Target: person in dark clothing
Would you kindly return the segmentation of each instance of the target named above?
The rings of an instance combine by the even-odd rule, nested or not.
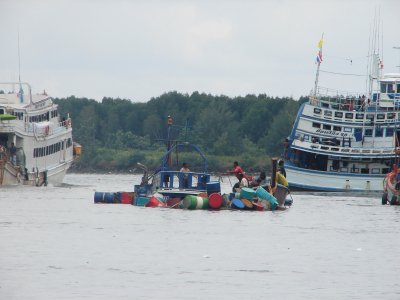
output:
[[[278,163],[279,172],[286,178],[286,173],[284,165],[284,161],[282,160],[281,159]]]

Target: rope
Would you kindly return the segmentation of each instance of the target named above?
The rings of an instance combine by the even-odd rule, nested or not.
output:
[[[356,74],[346,73],[332,72],[328,71],[320,70],[320,72],[325,73],[337,75],[352,76],[363,77],[367,77],[367,75]]]

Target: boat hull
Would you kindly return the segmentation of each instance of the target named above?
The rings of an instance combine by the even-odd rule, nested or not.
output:
[[[369,175],[365,174],[361,175],[357,174],[326,172],[299,168],[294,166],[286,166],[287,178],[289,182],[289,186],[291,190],[300,190],[332,192],[378,192],[382,191],[383,185],[384,175],[380,174],[376,175]]]

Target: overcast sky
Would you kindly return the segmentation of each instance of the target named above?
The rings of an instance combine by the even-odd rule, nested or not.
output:
[[[365,75],[367,68],[368,45],[375,12],[380,9],[381,28],[383,28],[383,41],[380,46],[386,72],[396,72],[400,63],[400,51],[392,48],[400,45],[400,0],[365,0],[329,1],[242,0],[224,1],[210,0],[164,1],[92,0],[69,1],[47,0],[24,1],[14,0],[0,0],[0,35],[2,39],[0,46],[0,81],[18,80],[18,30],[20,37],[21,69],[22,80],[30,83],[36,92],[45,90],[54,97],[66,97],[72,95],[100,100],[105,96],[127,98],[135,102],[147,101],[169,91],[176,91],[189,94],[196,91],[220,95],[236,96],[263,93],[272,96],[297,98],[302,95],[308,95],[315,83],[317,44],[323,32],[324,36],[322,70],[335,72]],[[358,92],[365,92],[365,78],[361,76],[341,76],[321,72],[320,86]]]

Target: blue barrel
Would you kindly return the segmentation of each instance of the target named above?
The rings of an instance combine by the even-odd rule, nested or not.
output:
[[[278,206],[278,202],[276,198],[265,190],[264,188],[260,187],[258,187],[256,191],[256,194],[260,199],[265,200],[269,202],[271,206],[271,210],[275,210]]]
[[[109,192],[105,193],[104,198],[105,203],[114,203],[114,193],[107,193]]]
[[[149,202],[150,198],[151,197],[135,197],[133,203],[133,205],[138,206],[147,206],[145,205]]]
[[[231,207],[233,208],[240,209],[244,209],[245,207],[244,203],[239,199],[238,198],[234,198],[231,203]]]
[[[95,192],[94,197],[94,202],[97,203],[114,203],[115,201],[114,199],[115,197],[114,193],[102,192]]]
[[[240,198],[243,198],[251,200],[255,198],[257,195],[256,196],[256,191],[251,188],[245,187],[243,187],[240,191]]]
[[[104,194],[106,193],[100,192],[95,192],[94,197],[94,202],[97,203],[104,203]]]

